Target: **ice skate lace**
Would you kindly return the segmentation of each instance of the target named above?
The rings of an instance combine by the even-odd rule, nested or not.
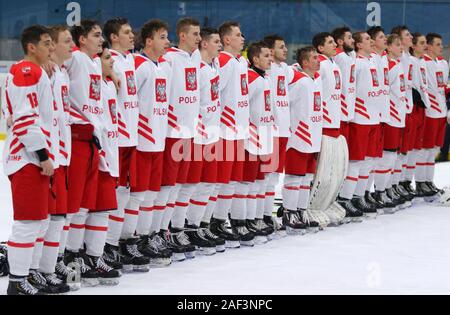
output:
[[[256,226],[258,230],[263,230],[268,228],[267,224],[262,220],[258,219],[257,221],[256,219]]]
[[[64,261],[61,261],[57,263],[56,267],[56,271],[60,274],[64,276],[67,276],[74,272],[73,271],[73,270],[66,266],[63,262]]]
[[[137,245],[127,245],[126,248],[128,253],[135,257],[143,257],[143,256],[138,250]]]
[[[186,234],[185,234],[184,231],[177,233],[174,234],[178,242],[182,245],[190,245],[189,239],[188,238]]]
[[[403,186],[399,185],[398,184],[397,189],[401,195],[405,195],[403,196],[409,195],[409,194]]]
[[[41,273],[37,272],[32,272],[31,275],[33,279],[37,284],[45,286],[47,284],[47,280],[45,278]]]
[[[113,268],[112,268],[108,265],[107,265],[102,257],[101,257],[99,258],[98,258],[97,262],[96,266],[97,264],[97,269],[99,269],[106,272],[109,272],[113,270]]]
[[[205,235],[209,238],[212,239],[218,239],[218,236],[217,236],[210,231],[209,229],[205,228],[206,229],[201,229],[201,230],[204,234]]]
[[[63,283],[63,281],[58,278],[57,278],[56,274],[47,274],[49,275],[45,275],[45,279],[48,280],[46,281],[52,285],[59,285]]]
[[[75,262],[79,264],[81,273],[86,273],[86,272],[91,270],[91,268],[85,264],[84,260],[82,259],[84,258],[78,257],[76,259],[75,257]]]
[[[38,290],[29,283],[27,279],[23,279],[19,284],[20,288],[26,293],[30,295],[34,295],[38,293]]]
[[[246,226],[238,226],[237,229],[236,229],[239,235],[244,235],[249,234],[249,231]]]
[[[167,249],[167,244],[165,240],[161,237],[161,236],[157,235],[153,238],[152,237],[152,242],[154,242],[157,246],[158,250],[162,250]]]

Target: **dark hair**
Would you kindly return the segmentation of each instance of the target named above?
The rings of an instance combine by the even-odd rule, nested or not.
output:
[[[163,29],[168,31],[169,27],[167,23],[161,20],[157,19],[153,19],[144,24],[142,28],[140,33],[141,35],[142,45],[146,46],[145,45],[146,41],[149,38],[153,39],[154,36],[156,32]]]
[[[330,33],[326,32],[322,32],[317,34],[313,37],[312,44],[316,50],[320,53],[319,49],[318,47],[324,45],[326,41],[326,38],[331,37],[333,36]]]
[[[401,37],[402,37],[402,33],[405,31],[409,31],[409,28],[405,25],[399,25],[401,26],[396,26],[391,30],[391,34],[396,34],[400,36]]]
[[[375,40],[378,34],[378,33],[383,32],[383,33],[385,32],[383,28],[380,26],[373,26],[367,30],[368,35],[370,36],[372,40]]]
[[[389,46],[393,44],[394,42],[398,40],[401,41],[401,39],[399,35],[395,34],[391,34],[387,36],[387,45]]]
[[[268,35],[264,38],[264,42],[266,42],[269,47],[269,48],[273,49],[275,46],[276,41],[285,41],[284,38],[277,34],[270,34],[272,35]]]
[[[219,32],[217,29],[209,27],[205,27],[201,29],[200,37],[201,35],[202,40],[199,45],[199,48],[201,48],[201,43],[210,39],[213,34],[219,34]]]
[[[47,27],[40,25],[34,25],[27,28],[22,32],[21,37],[21,43],[24,53],[26,54],[28,53],[28,49],[27,47],[29,43],[36,45],[40,42],[42,36],[46,34],[50,35],[50,31]]]
[[[67,31],[69,31],[69,27],[66,25],[54,25],[49,28],[50,32],[50,35],[53,41],[53,42],[58,43],[59,35],[61,33]]]
[[[352,33],[351,32],[350,28],[346,26],[342,26],[344,27],[340,27],[333,30],[331,34],[337,44],[338,39],[344,40],[345,34],[348,32]]]
[[[179,37],[181,33],[183,33],[187,32],[190,26],[200,26],[200,24],[198,20],[190,17],[186,17],[181,19],[177,22],[176,29],[176,33],[178,37]]]
[[[442,39],[442,36],[440,34],[436,33],[428,33],[426,36],[427,44],[429,45],[433,45],[434,41],[434,39],[439,38],[437,39]]]
[[[72,37],[75,44],[79,49],[80,47],[80,43],[79,39],[81,36],[86,37],[87,37],[90,32],[97,26],[101,27],[100,26],[100,25],[97,21],[91,20],[82,20],[79,26],[73,26],[71,30]]]
[[[312,46],[307,46],[298,50],[296,54],[296,60],[299,64],[302,68],[303,67],[303,63],[304,61],[309,59],[311,53],[315,52],[317,50]]]
[[[358,43],[362,43],[363,37],[362,35],[368,33],[365,31],[361,31],[357,32],[353,34],[353,38],[355,41],[355,51],[358,52],[359,50],[358,46],[357,45]]]
[[[112,44],[111,39],[111,35],[113,34],[118,35],[122,26],[124,25],[128,25],[129,21],[125,18],[119,17],[108,20],[105,24],[103,30],[106,40],[111,44]]]
[[[266,42],[262,41],[258,41],[251,44],[250,45],[248,48],[248,50],[247,54],[249,62],[253,65],[253,58],[255,57],[259,57],[263,48],[270,48],[268,44]]]
[[[424,34],[417,32],[416,32],[412,34],[413,38],[412,41],[413,45],[417,45],[418,43],[418,39],[423,36],[425,36]],[[411,55],[414,55],[414,48],[412,47],[411,46],[410,51],[409,49]]]
[[[230,34],[232,30],[233,27],[240,27],[240,25],[238,22],[232,21],[226,21],[228,22],[224,22],[219,28],[219,34],[223,42],[224,37]]]

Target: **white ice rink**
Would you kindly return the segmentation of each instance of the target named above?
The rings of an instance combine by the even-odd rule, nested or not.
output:
[[[360,224],[351,224],[336,228],[329,228],[325,231],[300,237],[289,237],[250,249],[231,250],[211,257],[199,257],[191,261],[174,264],[166,269],[153,269],[147,274],[124,275],[118,287],[102,287],[83,289],[75,294],[109,294],[125,295],[129,294],[196,295],[206,294],[210,295],[329,294],[450,294],[450,209],[422,204],[392,215],[379,216],[376,220],[366,221]],[[10,191],[8,180],[1,171],[0,180],[0,241],[7,241],[12,221],[12,213]],[[441,187],[450,185],[450,164],[439,164],[436,170],[436,184]],[[5,294],[7,285],[7,278],[0,278],[0,294]],[[3,145],[0,141],[0,152]]]

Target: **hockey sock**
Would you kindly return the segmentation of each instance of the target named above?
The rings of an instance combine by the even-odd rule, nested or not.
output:
[[[71,214],[67,214],[65,220],[64,226],[60,237],[60,243],[58,256],[61,257],[63,256],[66,248],[67,237],[70,229],[70,224],[73,217],[73,215]]]
[[[289,210],[296,211],[297,209],[299,194],[299,189],[303,180],[304,176],[286,175],[284,181],[284,185],[282,190],[283,200],[283,205],[285,209]]]
[[[39,268],[40,260],[41,260],[44,243],[44,238],[49,226],[50,219],[48,218],[45,220],[41,221],[41,223],[36,241],[33,252],[32,262],[30,268],[31,269],[36,270]]]
[[[355,190],[354,195],[359,197],[363,197],[367,188],[369,180],[369,176],[372,166],[371,168],[371,164],[374,160],[370,158],[366,158],[366,159],[361,165],[359,173],[358,180]]]
[[[429,182],[433,182],[434,178],[435,170],[435,161],[436,157],[440,150],[439,148],[434,148],[436,149],[432,149],[427,158],[426,173],[426,181]]]
[[[256,217],[258,219],[263,219],[264,216],[265,206],[266,192],[268,180],[268,175],[266,175],[264,180],[257,180],[258,188],[257,200]]]
[[[312,174],[306,174],[302,179],[300,186],[298,201],[297,205],[297,209],[301,209],[305,210],[308,209],[309,204],[310,200],[311,184],[314,177],[314,175]]]
[[[266,189],[266,196],[264,206],[264,215],[267,216],[272,216],[274,210],[275,194],[275,190],[276,186],[279,182],[280,178],[280,174],[276,173],[273,173],[268,175],[268,181]]]
[[[168,196],[167,206],[165,211],[164,214],[161,225],[161,230],[168,230],[168,228],[172,219],[174,211],[176,201],[178,197],[178,194],[181,188],[181,185],[177,184],[176,186],[172,187]]]
[[[419,151],[418,150],[415,150],[408,152],[407,157],[406,170],[404,178],[405,181],[410,181],[411,183],[413,179],[416,171],[416,164],[419,153]]]
[[[427,174],[427,160],[430,149],[423,149],[421,150],[420,150],[417,156],[415,180],[417,181],[415,182],[426,182]]]
[[[138,220],[139,212],[140,207],[143,202],[145,198],[146,192],[131,192],[129,199],[124,212],[125,214],[124,219],[124,223],[122,228],[121,239],[128,239],[133,237],[135,233]]]
[[[84,241],[86,246],[86,251],[87,255],[96,257],[100,257],[103,253],[104,248],[106,240],[108,228],[108,224],[109,212],[95,212],[93,213],[89,213],[86,222],[85,233],[85,237]]]
[[[28,276],[32,260],[36,240],[38,237],[42,221],[14,221],[12,228],[12,232],[8,242],[8,261],[11,275],[23,277]]]
[[[259,185],[257,181],[253,183],[249,183],[248,188],[248,193],[246,197],[248,198],[244,199],[245,203],[246,201],[246,211],[244,219],[250,220],[254,220],[256,216],[257,206],[257,196],[259,189]],[[234,217],[231,218],[235,219]]]
[[[236,220],[243,220],[247,219],[247,200],[250,190],[251,183],[245,182],[239,182],[235,184],[235,191],[236,191],[234,195],[231,203],[231,207],[230,211],[231,219]],[[255,196],[256,199],[256,193]]]
[[[220,220],[227,220],[228,218],[228,214],[230,210],[233,197],[235,190],[236,182],[231,182],[228,184],[224,184],[220,185],[220,189],[219,191],[218,198],[215,210],[213,214],[213,217]]]
[[[116,189],[117,200],[118,202],[118,209],[114,211],[110,211],[108,226],[107,243],[114,246],[119,246],[119,240],[121,235],[124,222],[125,212],[125,208],[128,202],[130,195],[130,191],[125,187],[120,187]]]
[[[184,184],[180,189],[176,202],[173,215],[171,220],[172,222],[172,227],[178,229],[182,229],[185,227],[185,223],[187,212],[191,198],[195,191],[197,185],[188,184]]]
[[[369,191],[369,193],[374,185],[375,173],[375,171],[374,166],[372,166],[372,168],[370,172],[368,181],[366,189],[366,191]],[[374,162],[373,165],[376,165],[380,159],[377,159],[377,162]]]
[[[66,248],[70,251],[74,252],[78,252],[80,248],[82,248],[84,238],[85,226],[86,221],[88,214],[88,209],[81,208],[78,213],[73,216],[70,226],[70,228],[67,239],[67,243]]]
[[[168,198],[170,193],[172,189],[172,187],[167,186],[163,186],[158,194],[154,202],[155,206],[154,205],[154,210],[152,222],[150,228],[150,232],[153,233],[158,233],[160,230],[162,225],[162,221],[164,217],[164,214],[167,208]]]
[[[383,191],[385,190],[393,171],[395,167],[395,162],[397,158],[397,154],[395,152],[385,151],[383,153],[383,158],[378,162],[377,169],[375,173],[375,191]]]
[[[362,161],[350,161],[348,170],[347,175],[340,193],[339,196],[342,198],[348,199],[352,199],[358,182],[359,173],[361,165],[363,164]]]
[[[39,266],[39,271],[48,274],[52,274],[55,272],[55,268],[57,261],[60,244],[60,240],[63,230],[66,218],[63,216],[54,216],[52,215],[50,219],[49,225],[46,234],[44,238],[44,246],[42,251],[42,255]]]
[[[201,221],[209,224],[211,220],[213,214],[216,208],[218,199],[217,197],[219,193],[220,185],[216,184],[214,188],[213,192],[209,200],[208,204],[206,208],[205,213]]]
[[[155,209],[154,208],[154,203],[157,196],[159,192],[151,191],[146,191],[145,199],[141,206],[139,210],[139,215],[136,230],[137,235],[149,235],[153,217]]]
[[[197,186],[195,191],[191,198],[189,207],[187,213],[187,218],[189,225],[200,226],[201,221],[205,213],[208,203],[210,196],[214,193],[215,184],[203,183],[196,185]]]
[[[391,188],[393,184],[394,185],[398,185],[401,179],[402,169],[402,167],[405,163],[406,159],[406,155],[402,154],[399,154],[397,158],[394,170],[394,176],[392,177],[392,181],[391,186],[387,186],[387,188]]]

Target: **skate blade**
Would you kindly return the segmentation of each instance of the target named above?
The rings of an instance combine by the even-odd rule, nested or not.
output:
[[[83,279],[82,277],[81,282],[82,287],[96,287],[100,285],[99,279],[98,278],[88,279]]]
[[[346,224],[348,224],[352,222],[353,221],[352,218],[348,217],[346,217],[343,219],[343,223]]]
[[[256,236],[254,240],[255,245],[263,245],[268,243],[268,238],[264,236]]]
[[[99,282],[101,286],[115,286],[119,285],[119,279],[117,278],[107,279],[103,279],[99,278]]]
[[[395,209],[393,208],[385,208],[384,210],[384,214],[386,214],[391,215],[396,213]]]
[[[195,259],[196,255],[196,251],[191,251],[193,252],[187,252],[185,253],[186,259]]]
[[[216,247],[216,252],[219,253],[224,253],[226,250],[226,245],[219,245],[217,246]]]
[[[287,225],[286,230],[287,235],[295,236],[299,236],[299,235],[301,236],[306,234],[306,230],[302,229],[294,229],[290,227],[288,227]]]
[[[197,248],[197,254],[200,255],[207,256],[211,256],[216,254],[216,250],[214,246],[213,248]]]
[[[186,257],[184,253],[173,253],[171,258],[173,262],[182,262],[186,260]]]
[[[255,245],[254,240],[250,240],[252,241],[240,241],[241,246],[252,247],[256,246]]]
[[[356,218],[352,218],[351,221],[353,223],[362,223],[364,221],[362,217],[354,217]]]
[[[71,293],[72,292],[73,292],[77,291],[81,289],[82,285],[80,282],[75,282],[73,283],[67,283],[67,285],[69,285]]]
[[[307,227],[307,232],[311,234],[315,234],[319,232],[319,227],[309,227],[308,229]]]
[[[241,248],[240,247],[241,245],[239,241],[226,241],[226,248],[233,249]]]
[[[376,213],[366,213],[364,214],[365,218],[369,219],[373,219],[372,220],[377,218],[378,214]]]
[[[152,259],[150,262],[150,267],[151,269],[160,268],[164,268],[169,267],[172,263],[172,262],[171,258],[161,258],[159,259]]]
[[[377,209],[377,214],[380,215],[384,215],[385,214],[385,210],[383,209]]]
[[[133,272],[138,273],[146,273],[150,271],[150,267],[148,263],[147,265],[133,265]]]
[[[439,196],[437,195],[429,197],[424,197],[425,202],[429,203],[433,203],[439,200]]]

